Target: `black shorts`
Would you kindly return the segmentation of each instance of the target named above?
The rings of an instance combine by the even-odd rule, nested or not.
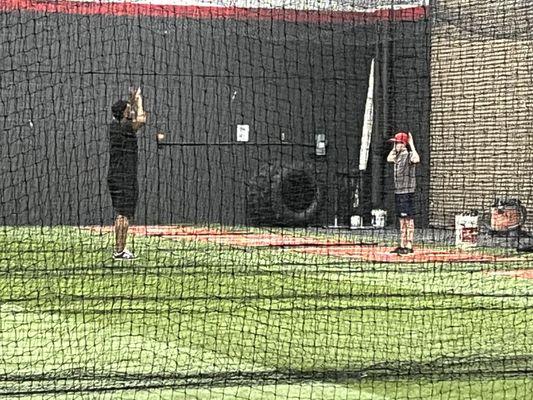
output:
[[[136,182],[128,182],[128,185],[123,182],[119,183],[111,181],[108,181],[108,185],[111,196],[112,203],[114,211],[119,215],[125,216],[129,219],[133,219],[137,204],[138,194],[138,190]]]
[[[414,193],[408,193],[404,194],[395,194],[396,210],[399,218],[412,218],[415,216],[414,199]]]

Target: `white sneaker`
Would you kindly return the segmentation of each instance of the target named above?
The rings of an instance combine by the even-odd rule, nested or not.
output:
[[[119,253],[115,252],[112,257],[116,260],[133,260],[136,258],[134,254],[128,250],[126,249],[123,250],[123,251]]]

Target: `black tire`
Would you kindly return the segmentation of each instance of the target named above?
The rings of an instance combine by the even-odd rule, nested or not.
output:
[[[303,226],[312,224],[316,219],[323,205],[323,186],[320,182],[314,169],[301,163],[296,163],[290,166],[265,166],[260,170],[258,175],[251,180],[248,189],[248,222],[252,225]]]

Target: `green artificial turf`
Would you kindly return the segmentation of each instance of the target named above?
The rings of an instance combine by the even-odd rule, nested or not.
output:
[[[365,263],[275,249],[246,249],[152,237],[135,237],[133,246],[140,259],[128,263],[111,260],[113,236],[69,227],[45,228],[1,228],[0,234],[0,397],[38,399],[363,399],[533,399],[533,311],[533,281],[492,274],[497,269],[527,268],[529,264],[415,264]]]

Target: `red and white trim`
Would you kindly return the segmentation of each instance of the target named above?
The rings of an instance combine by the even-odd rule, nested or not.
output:
[[[315,3],[304,0],[288,2],[283,0],[266,1],[260,0],[133,0],[126,1],[114,0],[107,1],[101,0],[0,0],[0,12],[21,10],[34,12],[94,15],[137,16],[148,16],[174,18],[218,19],[259,20],[282,20],[290,22],[372,22],[382,20],[416,21],[427,17],[427,9],[426,0],[419,0],[406,5],[392,7],[379,7],[363,9],[352,5]]]

